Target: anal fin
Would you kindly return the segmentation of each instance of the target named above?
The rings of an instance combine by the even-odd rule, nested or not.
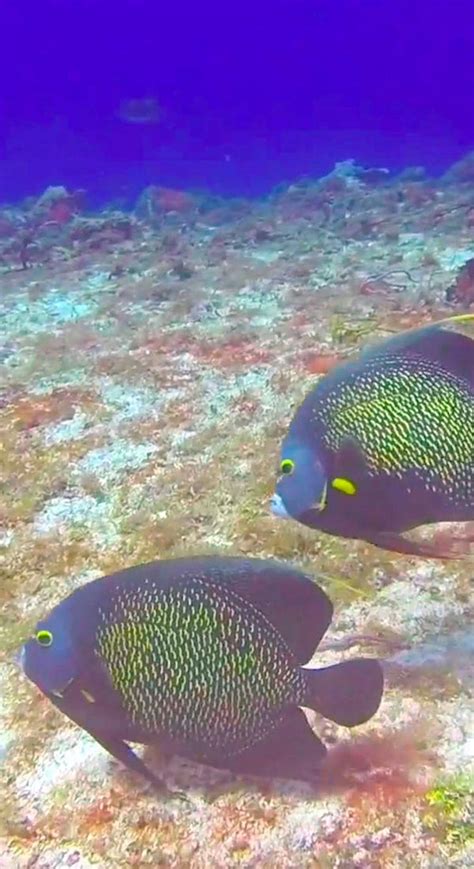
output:
[[[399,534],[387,532],[381,532],[373,535],[367,535],[363,538],[368,542],[380,548],[400,554],[444,560],[461,559],[469,554],[468,543],[472,542],[470,537],[453,537],[450,542],[443,538],[436,540],[436,537],[432,542],[411,540]]]
[[[288,710],[278,725],[261,740],[242,752],[228,759],[222,759],[221,767],[242,774],[307,781],[314,784],[318,781],[321,766],[327,754],[327,749],[311,729],[305,715],[301,709],[295,707]]]

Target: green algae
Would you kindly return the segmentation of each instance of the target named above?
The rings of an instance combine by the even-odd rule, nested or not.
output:
[[[410,669],[404,673],[400,673],[395,680],[406,694],[410,694],[420,700],[425,700],[429,702],[437,701],[441,702],[455,699],[465,694],[465,690],[461,681],[447,664],[444,668],[424,664],[418,668]]]
[[[334,315],[330,320],[329,329],[332,342],[337,346],[347,346],[351,348],[355,348],[360,344],[364,342],[366,338],[373,334],[375,327],[375,321],[371,320],[364,320],[357,322],[351,319],[349,311],[346,316],[339,314]]]
[[[461,849],[474,841],[474,774],[462,773],[461,774],[442,780],[428,791],[426,795],[427,810],[424,817],[425,826],[441,842],[451,846],[456,850]]]

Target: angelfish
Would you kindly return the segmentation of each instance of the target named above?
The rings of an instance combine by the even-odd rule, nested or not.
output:
[[[151,562],[82,585],[41,620],[21,651],[24,672],[63,713],[91,734],[110,754],[161,789],[163,785],[127,743],[158,744],[166,752],[237,773],[315,781],[327,750],[309,726],[301,707],[307,707],[348,728],[366,721],[377,711],[383,692],[383,671],[377,659],[356,658],[317,670],[305,667],[331,622],[333,607],[325,592],[307,575],[278,562],[247,558],[204,557]]]
[[[307,526],[341,537],[361,539],[388,550],[428,557],[456,557],[456,546],[420,542],[403,537],[404,532],[429,523],[474,520],[474,340],[459,329],[474,322],[474,315],[461,315],[401,333],[364,350],[358,356],[340,363],[318,381],[295,413],[281,448],[278,481],[270,507],[276,516],[290,517]],[[460,542],[472,539],[466,535]]]

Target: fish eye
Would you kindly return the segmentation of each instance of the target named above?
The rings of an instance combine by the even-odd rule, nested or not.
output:
[[[286,475],[290,474],[294,471],[295,465],[294,461],[290,459],[284,459],[280,465],[280,469],[281,473]]]
[[[53,641],[53,636],[51,632],[47,630],[39,630],[36,634],[36,639],[39,644],[44,647],[50,647]]]

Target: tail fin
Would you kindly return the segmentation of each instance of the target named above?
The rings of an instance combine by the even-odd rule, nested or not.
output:
[[[306,705],[327,718],[343,726],[350,727],[363,723],[372,717],[379,707],[383,694],[383,670],[377,659],[357,658],[324,668],[318,669],[301,668],[306,675],[307,687]]]

